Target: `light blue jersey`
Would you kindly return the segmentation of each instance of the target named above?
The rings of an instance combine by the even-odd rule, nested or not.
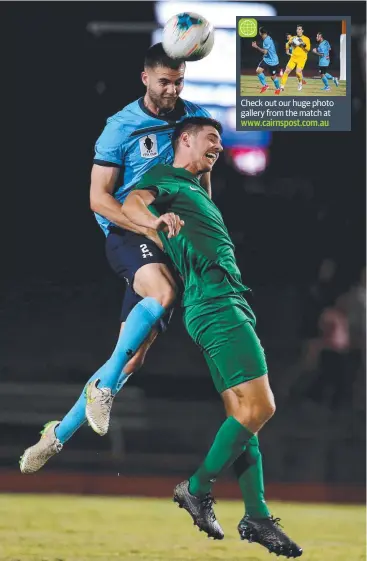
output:
[[[129,105],[108,119],[105,127],[95,146],[95,154],[94,163],[98,165],[118,167],[122,169],[123,175],[122,184],[118,186],[113,195],[116,200],[122,203],[129,193],[133,186],[137,184],[145,173],[158,163],[169,164],[173,163],[173,149],[171,143],[171,136],[177,122],[186,117],[201,116],[210,117],[209,112],[197,105],[179,98],[173,111],[161,117],[155,116],[144,105],[142,97]],[[96,219],[107,237],[109,231],[110,221],[97,213],[95,213]]]
[[[318,46],[317,49],[318,53],[324,55],[319,57],[319,66],[327,67],[330,63],[329,52],[331,50],[331,46],[327,40],[323,40]]]
[[[263,49],[267,49],[267,53],[264,55],[263,59],[266,64],[270,66],[276,66],[279,64],[279,60],[273,40],[270,36],[268,36],[264,39],[263,44]]]

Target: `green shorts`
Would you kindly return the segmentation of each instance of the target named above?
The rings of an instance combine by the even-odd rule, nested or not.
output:
[[[256,320],[253,311],[245,299],[241,296],[225,297],[202,302],[201,304],[185,308],[183,317],[185,326],[190,336],[201,349],[208,365],[216,389],[219,393],[242,383],[262,376],[268,372],[264,350],[255,331]]]

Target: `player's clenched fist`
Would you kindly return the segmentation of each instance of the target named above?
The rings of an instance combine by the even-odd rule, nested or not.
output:
[[[184,226],[184,221],[181,220],[179,216],[173,213],[167,213],[162,215],[156,219],[155,224],[155,229],[158,231],[168,232],[168,238],[174,237],[178,235],[180,231],[182,226]]]

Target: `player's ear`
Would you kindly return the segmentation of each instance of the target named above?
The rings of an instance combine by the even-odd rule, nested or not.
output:
[[[186,147],[190,147],[190,134],[189,136],[188,132],[183,132],[181,136],[181,140],[182,142]]]
[[[142,71],[141,76],[142,81],[145,86],[149,85],[148,84],[148,75],[146,71]]]

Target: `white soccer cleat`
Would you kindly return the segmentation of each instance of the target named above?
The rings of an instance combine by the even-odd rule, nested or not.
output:
[[[110,388],[98,388],[97,385],[100,380],[96,379],[88,384],[86,391],[87,402],[86,409],[86,416],[89,424],[94,431],[101,436],[105,435],[108,431],[110,419],[110,415],[113,401],[113,396]]]
[[[297,86],[298,91],[301,91],[303,87],[302,81],[298,83],[298,88]]]
[[[33,473],[37,471],[53,456],[61,451],[64,446],[56,436],[55,431],[56,426],[59,424],[59,421],[51,421],[45,425],[43,430],[41,432],[41,437],[38,443],[26,449],[23,455],[20,459],[20,469],[22,473],[27,474]]]

